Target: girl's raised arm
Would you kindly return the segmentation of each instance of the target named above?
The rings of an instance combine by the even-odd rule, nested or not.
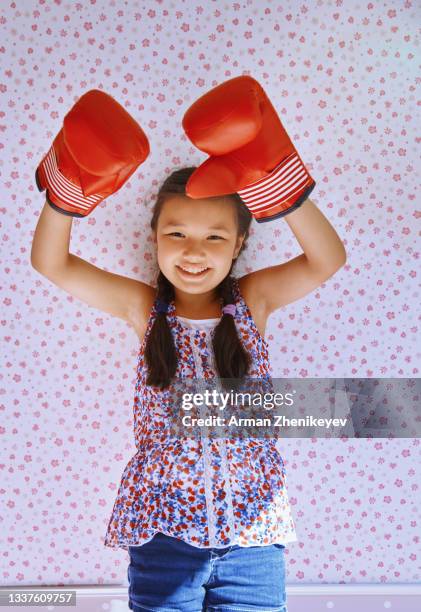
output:
[[[46,202],[39,218],[32,244],[31,261],[33,267],[58,286],[90,305],[125,320],[133,325],[138,333],[142,333],[154,292],[153,288],[139,281],[107,272],[70,253],[69,246],[73,216],[84,218],[93,212],[98,204],[121,187],[149,155],[149,142],[141,127],[116,100],[101,90],[91,90],[81,96],[64,118],[63,126],[56,136],[49,150],[36,169],[35,178],[39,191],[46,191]]]
[[[72,295],[93,307],[125,320],[132,325],[139,334],[143,329],[155,295],[156,290],[151,286],[137,280],[105,271],[74,255],[69,252],[70,239],[73,217],[63,215],[55,211],[46,202],[39,218],[34,235],[31,253],[31,265],[40,273],[52,282]]]
[[[186,186],[186,194],[193,198],[218,196],[236,192],[258,223],[273,222],[284,217],[305,252],[288,262],[256,271],[241,278],[240,286],[243,294],[259,314],[258,318],[262,323],[271,312],[308,294],[336,272],[347,261],[343,243],[327,219],[309,198],[315,184],[264,90],[256,80],[247,74],[231,79],[211,89],[192,104],[183,117],[183,128],[191,142],[210,156],[191,175]]]
[[[285,220],[294,234],[304,252],[289,261],[252,272],[241,279],[244,292],[252,296],[258,296],[266,317],[279,308],[297,300],[305,296],[321,285],[346,263],[346,253],[345,248],[340,238],[328,220],[313,202],[308,197],[299,208],[285,216]]]

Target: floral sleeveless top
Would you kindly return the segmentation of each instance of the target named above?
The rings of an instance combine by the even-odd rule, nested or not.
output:
[[[146,385],[147,365],[144,356],[145,343],[157,313],[155,300],[138,356],[137,373],[134,400],[134,434],[137,451],[124,469],[104,541],[105,546],[128,550],[128,546],[139,546],[151,540],[157,532],[172,536],[198,548],[222,548],[236,544],[242,547],[279,543],[284,545],[297,539],[286,487],[286,471],[282,457],[276,447],[276,438],[217,439],[204,438],[172,439],[157,442],[156,430],[162,425],[163,409],[162,390],[154,386]],[[171,302],[166,316],[175,344],[178,356],[176,376],[191,379],[210,379],[217,377],[211,344],[212,333],[219,319],[196,321],[175,316],[175,302]],[[236,307],[235,324],[245,349],[250,353],[252,360],[248,377],[270,379],[271,371],[267,344],[260,334],[239,289],[238,280],[233,277],[233,294]]]

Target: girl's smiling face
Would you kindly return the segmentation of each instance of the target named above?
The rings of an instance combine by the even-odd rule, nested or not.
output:
[[[212,291],[228,274],[232,264],[232,260],[236,258],[243,242],[244,236],[237,236],[238,229],[235,203],[223,198],[192,199],[186,196],[176,194],[167,198],[162,208],[154,235],[154,241],[157,245],[157,255],[159,267],[167,279],[182,292],[190,294],[203,294]]]

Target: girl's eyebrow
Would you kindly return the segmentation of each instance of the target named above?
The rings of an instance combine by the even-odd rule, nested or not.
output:
[[[186,225],[175,220],[170,220],[164,225],[164,229],[170,226],[179,227],[186,227]],[[229,231],[227,227],[223,225],[217,225],[219,226],[214,226],[208,227],[209,230],[228,231]]]

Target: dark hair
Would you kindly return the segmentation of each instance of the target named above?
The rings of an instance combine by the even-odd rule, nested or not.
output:
[[[173,337],[165,313],[157,313],[145,346],[145,358],[148,368],[148,373],[146,384],[157,386],[162,389],[167,387],[175,375],[178,361]],[[251,362],[251,357],[242,345],[232,316],[228,314],[223,314],[215,329],[212,343],[217,374],[221,378],[229,378],[242,379],[248,372]],[[197,167],[185,167],[171,173],[163,183],[158,192],[150,225],[152,229],[156,231],[160,213],[167,197],[171,194],[179,194],[186,195],[185,191],[186,183]],[[224,196],[236,204],[238,232],[237,236],[244,235],[244,239],[240,249],[240,253],[245,247],[245,243],[248,236],[252,215],[239,196],[235,193]],[[175,294],[173,285],[160,270],[157,279],[157,298],[167,303],[174,299]],[[233,302],[232,281],[231,272],[235,262],[233,260],[228,274],[216,288],[219,296],[223,302],[223,306]]]

